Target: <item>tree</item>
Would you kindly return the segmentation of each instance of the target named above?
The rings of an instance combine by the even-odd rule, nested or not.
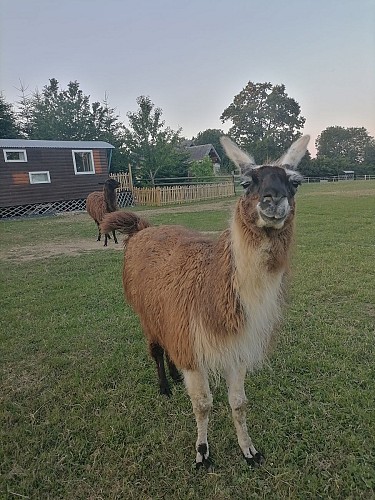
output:
[[[18,114],[24,135],[30,139],[55,140],[91,140],[106,141],[115,147],[111,164],[111,171],[125,170],[128,165],[128,159],[122,148],[124,140],[125,129],[114,109],[110,107],[106,95],[102,103],[96,102],[90,104],[90,97],[84,94],[77,81],[70,81],[66,90],[60,89],[58,80],[51,78],[48,85],[44,86],[41,92],[36,91],[27,96],[26,90],[21,83],[21,98],[18,104],[19,109]]]
[[[49,80],[49,85],[44,86],[42,92],[36,91],[32,94],[28,104],[31,105],[31,115],[29,135],[29,139],[58,140],[92,140],[95,136],[95,128],[93,122],[89,99],[89,96],[85,96],[79,88],[79,83],[70,81],[66,90],[60,90],[58,81],[54,78]]]
[[[22,96],[19,102],[19,115],[29,139],[58,140],[109,140],[117,139],[123,131],[123,125],[119,121],[114,109],[109,107],[107,96],[102,104],[95,102],[91,105],[89,96],[85,95],[80,88],[80,84],[76,81],[70,81],[65,90],[60,89],[58,80],[51,78],[48,85],[44,86],[41,92],[37,90],[30,95],[26,95],[25,89],[21,87]]]
[[[327,128],[320,134],[316,140],[317,158],[324,158],[334,160],[339,164],[346,165],[358,166],[365,163],[373,158],[375,145],[375,140],[368,133],[364,127],[358,128],[353,127],[347,128],[339,126],[333,126]]]
[[[148,96],[141,96],[136,99],[139,107],[138,112],[129,112],[127,115],[130,127],[125,129],[125,145],[129,155],[136,167],[136,175],[144,181],[149,181],[154,186],[156,182],[156,177],[173,177],[185,176],[187,172],[186,163],[188,155],[179,148],[180,134],[181,129],[174,131],[165,126],[165,122],[161,119],[162,111],[160,108],[156,108]]]
[[[365,146],[364,151],[364,163],[368,166],[372,166],[375,173],[375,139],[371,137],[369,143]]]
[[[229,131],[229,135],[233,137],[238,144],[252,153],[258,162],[264,163],[268,160],[277,158],[301,135],[299,131],[305,123],[305,118],[300,115],[300,106],[295,100],[287,95],[284,85],[273,85],[269,83],[254,83],[249,81],[245,88],[235,96],[232,104],[226,108],[220,117],[223,123],[230,119],[233,124]]]
[[[20,131],[12,105],[6,102],[4,96],[0,93],[0,138],[12,139],[20,137]]]

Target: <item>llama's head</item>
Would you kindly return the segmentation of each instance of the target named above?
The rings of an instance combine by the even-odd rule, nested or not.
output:
[[[110,178],[106,180],[104,184],[105,188],[106,188],[111,191],[113,191],[117,188],[120,187],[120,183],[115,179],[114,178]]]
[[[245,190],[245,196],[249,202],[249,209],[255,213],[255,222],[258,227],[267,227],[275,229],[281,229],[288,217],[293,212],[294,204],[294,196],[303,178],[295,169],[305,154],[310,137],[306,135],[298,139],[280,159],[267,165],[256,166],[253,158],[242,150],[227,137],[222,137],[221,142],[227,155],[236,165],[240,170],[243,178],[242,185]]]

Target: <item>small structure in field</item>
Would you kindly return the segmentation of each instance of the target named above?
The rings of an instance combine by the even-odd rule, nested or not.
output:
[[[347,180],[355,180],[355,171],[353,170],[345,170],[343,171],[344,175],[344,179]]]
[[[105,182],[108,178],[111,161],[113,146],[107,142],[97,141],[60,141],[9,139],[0,139],[0,217],[8,217],[85,209],[85,201],[89,193],[98,189],[98,184]]]

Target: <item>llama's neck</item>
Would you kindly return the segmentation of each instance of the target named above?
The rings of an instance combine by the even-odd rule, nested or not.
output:
[[[108,212],[112,212],[117,210],[117,202],[116,193],[114,190],[104,189],[104,198],[106,205],[107,210]]]
[[[281,288],[283,277],[288,270],[289,256],[293,230],[292,223],[288,223],[285,228],[278,230],[258,228],[255,223],[256,215],[251,216],[246,209],[246,201],[240,200],[236,208],[231,227],[231,237],[234,275],[234,282],[242,301],[252,302],[255,294],[263,295],[267,289]]]

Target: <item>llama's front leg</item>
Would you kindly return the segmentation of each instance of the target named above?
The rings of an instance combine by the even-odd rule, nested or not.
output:
[[[263,459],[262,454],[258,452],[254,446],[248,433],[246,419],[246,412],[247,400],[244,388],[244,382],[246,374],[246,370],[243,366],[237,369],[233,368],[228,370],[225,374],[225,376],[228,388],[228,395],[230,406],[231,406],[233,419],[236,430],[238,442],[241,449],[246,460],[249,465],[256,465],[261,463]]]
[[[197,424],[197,432],[198,432],[196,444],[196,468],[203,466],[209,471],[212,467],[211,461],[209,459],[209,448],[207,434],[209,415],[213,400],[209,385],[208,376],[207,372],[203,370],[186,370],[183,372],[187,390],[190,397]]]
[[[115,230],[113,230],[112,233],[114,240],[115,244],[118,244],[118,242],[115,232]]]

